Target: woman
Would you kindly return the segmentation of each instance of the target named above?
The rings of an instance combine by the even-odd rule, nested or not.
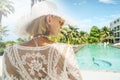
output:
[[[77,65],[76,58],[75,60],[74,52],[71,46],[66,44],[58,43],[56,43],[48,39],[49,36],[54,35],[54,36],[58,34],[64,23],[64,19],[63,19],[60,17],[51,13],[49,14],[40,16],[32,21],[25,29],[26,33],[30,35],[28,36],[33,36],[33,39],[25,43],[21,44],[17,44],[7,48],[4,53],[3,68],[3,80],[81,80],[81,77],[79,69]]]

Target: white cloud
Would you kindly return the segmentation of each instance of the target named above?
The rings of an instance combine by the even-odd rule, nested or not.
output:
[[[114,0],[99,0],[99,2],[109,4],[116,4],[116,1]]]

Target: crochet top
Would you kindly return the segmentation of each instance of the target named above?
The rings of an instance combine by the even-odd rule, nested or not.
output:
[[[24,46],[16,44],[5,49],[3,59],[3,72],[2,76],[3,80],[82,80],[81,78],[80,71],[78,67],[74,52],[72,46],[66,44],[58,43],[55,43],[44,46],[32,47],[28,46]]]

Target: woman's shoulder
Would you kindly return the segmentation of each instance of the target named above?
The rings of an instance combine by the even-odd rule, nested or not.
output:
[[[64,43],[55,43],[56,47],[57,46],[63,47],[61,46],[68,47],[73,47],[71,45]]]
[[[72,45],[64,43],[56,43],[52,46],[54,46],[56,50],[57,48],[58,50],[63,49],[67,50],[73,48]]]
[[[5,51],[8,50],[12,49],[14,45],[9,45],[11,46],[7,46],[5,49]]]
[[[5,50],[5,51],[7,50],[16,49],[14,48],[21,49],[28,49],[26,50],[33,49],[31,50],[35,49],[39,49],[49,47],[54,47],[59,49],[60,48],[67,48],[72,47],[72,45],[64,43],[54,43],[46,46],[36,47],[24,46],[23,46],[19,44],[15,44],[11,46],[6,47]]]
[[[4,51],[8,51],[13,49],[15,45],[16,44],[8,46],[4,49]]]

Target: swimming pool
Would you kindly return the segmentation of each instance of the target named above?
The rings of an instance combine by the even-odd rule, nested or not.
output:
[[[82,69],[91,70],[109,70],[116,71],[120,71],[120,49],[118,48],[113,47],[111,46],[97,45],[89,44],[91,45],[87,45],[83,47],[77,52],[76,51],[76,55],[79,67]]]

